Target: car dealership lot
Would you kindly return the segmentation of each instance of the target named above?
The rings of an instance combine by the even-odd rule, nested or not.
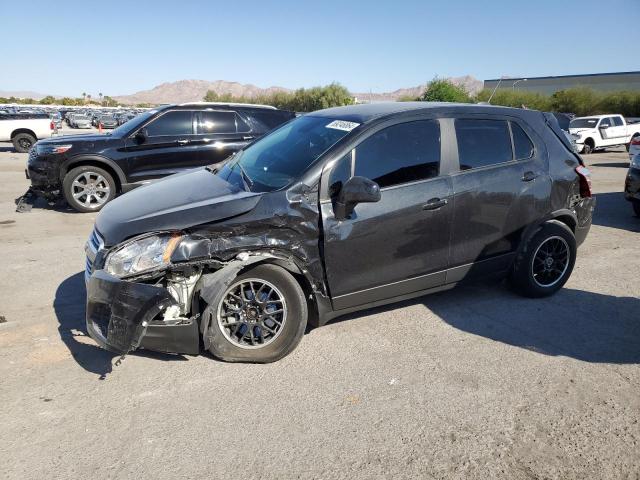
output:
[[[9,144],[0,144],[0,239],[5,258],[0,271],[0,313],[7,321],[0,325],[0,422],[3,426],[0,474],[4,478],[149,478],[191,478],[205,476],[223,478],[467,477],[536,478],[633,478],[640,469],[640,298],[640,223],[621,194],[629,156],[623,151],[600,153],[584,157],[592,169],[598,204],[591,233],[579,251],[575,270],[566,287],[553,297],[537,301],[518,297],[499,285],[476,285],[356,314],[309,332],[294,353],[273,365],[223,364],[207,355],[188,357],[138,352],[115,367],[115,356],[99,349],[84,334],[84,246],[96,214],[79,214],[38,203],[30,213],[16,214],[13,200],[28,188],[23,172],[27,155],[13,153]]]

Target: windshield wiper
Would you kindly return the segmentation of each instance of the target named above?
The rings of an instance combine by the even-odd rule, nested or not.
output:
[[[241,175],[246,187],[248,191],[251,191],[251,189],[254,183],[252,179],[248,176],[246,172],[239,162],[236,164],[240,170]]]

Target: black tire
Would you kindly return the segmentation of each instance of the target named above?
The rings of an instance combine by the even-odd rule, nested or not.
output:
[[[274,362],[284,357],[293,351],[303,337],[306,328],[308,313],[304,292],[293,276],[281,267],[268,264],[263,264],[253,268],[235,278],[229,288],[220,291],[212,303],[206,306],[203,313],[203,317],[208,320],[208,329],[203,333],[207,338],[204,344],[209,344],[208,350],[218,359],[229,362],[267,363]],[[263,346],[240,346],[230,340],[231,332],[224,332],[218,320],[218,313],[222,308],[223,301],[233,286],[247,279],[254,279],[263,280],[275,286],[284,297],[286,317],[277,336]],[[238,339],[237,334],[234,338],[237,342],[242,342],[245,337]]]
[[[632,200],[632,205],[634,212],[637,217],[640,217],[640,200]]]
[[[592,153],[593,151],[593,150],[592,146],[588,143],[584,143],[582,154],[587,155]]]
[[[34,144],[36,143],[37,139],[33,136],[29,134],[25,133],[19,133],[13,137],[12,142],[16,151],[19,153],[27,153]]]
[[[82,213],[95,212],[99,211],[108,202],[115,198],[117,186],[111,174],[102,168],[90,165],[85,165],[74,168],[67,173],[63,180],[63,195],[70,207]],[[88,178],[96,178],[95,186],[96,190],[92,197],[83,196],[79,197],[74,197],[74,195],[82,191],[82,187],[77,187],[74,181],[84,174]],[[100,175],[104,180],[101,180],[93,175]],[[88,202],[85,200],[89,198]]]
[[[541,226],[541,227],[526,244],[516,259],[510,280],[514,290],[524,296],[534,298],[549,296],[553,294],[563,287],[570,276],[575,263],[577,248],[574,233],[564,224],[557,221],[549,221]],[[546,265],[546,259],[541,262],[540,258],[545,255],[544,249],[552,247],[557,244],[559,250],[566,247],[568,254],[566,265],[557,260],[553,260],[551,265]],[[547,279],[541,275],[539,270],[541,266],[544,270],[548,268],[552,275],[558,275],[557,280],[552,277]]]

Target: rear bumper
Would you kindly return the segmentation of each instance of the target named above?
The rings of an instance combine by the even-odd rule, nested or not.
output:
[[[121,354],[125,354],[140,347],[163,352],[194,354],[199,354],[199,335],[198,324],[195,319],[181,320],[169,324],[157,318],[170,306],[177,303],[165,288],[147,284],[131,282],[119,279],[102,270],[97,270],[89,278],[87,284],[86,326],[90,336],[103,348]]]
[[[630,168],[628,171],[625,181],[625,198],[630,201],[635,200],[640,200],[640,169]]]
[[[576,206],[577,222],[575,233],[576,243],[579,247],[584,242],[590,230],[592,223],[593,213],[596,206],[596,197],[587,197],[582,199],[580,203]]]

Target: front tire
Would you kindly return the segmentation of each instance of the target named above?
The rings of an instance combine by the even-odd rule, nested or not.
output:
[[[529,240],[517,258],[511,276],[511,282],[515,290],[522,295],[533,298],[549,296],[557,292],[568,280],[574,267],[577,249],[574,233],[565,224],[555,221],[551,221],[542,225],[541,229]]]
[[[209,345],[208,349],[216,358],[228,362],[268,363],[277,361],[292,352],[301,340],[306,328],[308,314],[307,305],[303,290],[291,274],[279,266],[264,264],[251,269],[237,277],[228,287],[217,294],[213,302],[204,309],[203,315],[208,321],[208,329],[204,334]]]
[[[37,141],[35,137],[29,134],[25,133],[21,133],[14,136],[12,140],[15,150],[19,153],[27,153],[30,149]]]
[[[89,165],[74,168],[67,173],[63,181],[63,194],[69,206],[78,211],[84,213],[100,211],[102,207],[116,196],[116,184],[110,173],[101,168]]]
[[[593,152],[593,148],[590,143],[585,143],[583,147],[583,149],[582,154],[587,155],[592,153]]]

